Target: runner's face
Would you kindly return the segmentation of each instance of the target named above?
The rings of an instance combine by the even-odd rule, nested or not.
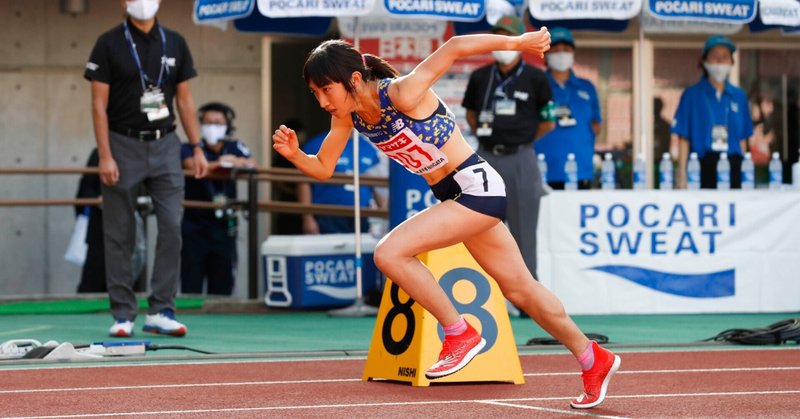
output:
[[[342,83],[332,83],[322,86],[317,86],[312,82],[309,87],[323,109],[335,117],[340,117],[353,111],[352,107],[353,103],[347,91]]]

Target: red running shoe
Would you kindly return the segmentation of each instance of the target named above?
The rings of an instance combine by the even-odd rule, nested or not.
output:
[[[581,409],[586,409],[594,407],[602,403],[606,395],[607,388],[611,378],[618,369],[621,363],[620,357],[605,349],[600,347],[595,341],[591,342],[595,360],[592,368],[587,371],[583,371],[582,378],[584,385],[584,393],[579,396],[574,400],[570,404],[572,408]]]
[[[467,330],[460,335],[454,336],[446,336],[437,362],[431,367],[427,371],[425,375],[429,379],[435,379],[450,375],[458,371],[467,365],[485,346],[486,342],[474,328],[467,322]]]

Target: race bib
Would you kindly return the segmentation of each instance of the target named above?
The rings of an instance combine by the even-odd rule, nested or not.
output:
[[[422,142],[417,135],[412,132],[410,128],[407,127],[385,142],[376,144],[376,146],[390,158],[399,163],[412,173],[421,175],[429,173],[445,165],[448,161],[446,155],[439,150],[435,145]]]

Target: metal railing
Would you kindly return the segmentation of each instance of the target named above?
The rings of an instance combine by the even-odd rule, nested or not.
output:
[[[258,263],[259,257],[258,228],[258,217],[252,215],[261,212],[298,214],[314,214],[340,216],[354,216],[353,206],[312,204],[305,204],[297,202],[268,200],[258,201],[258,182],[320,183],[306,176],[296,169],[274,168],[257,168],[231,169],[229,174],[210,173],[207,178],[241,181],[247,181],[247,198],[243,200],[236,200],[224,203],[188,200],[183,201],[184,208],[220,209],[233,208],[244,210],[244,215],[248,222],[247,236],[248,258],[248,298],[253,299],[258,298]],[[103,198],[12,199],[0,199],[0,207],[59,206],[100,206]],[[0,175],[15,175],[98,174],[98,168],[50,167],[20,167],[18,168],[0,168]],[[388,179],[384,177],[362,176],[358,179],[362,186],[388,187]],[[368,217],[388,218],[388,209],[361,208],[361,216]],[[335,184],[353,184],[352,175],[335,174],[324,183]],[[185,170],[185,176],[193,176],[193,171]]]

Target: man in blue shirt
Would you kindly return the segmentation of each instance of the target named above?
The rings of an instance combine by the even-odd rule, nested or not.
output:
[[[548,133],[535,143],[535,152],[544,154],[548,169],[546,177],[548,184],[554,189],[564,189],[566,179],[565,164],[569,153],[575,154],[578,170],[578,189],[590,189],[593,177],[593,159],[596,135],[600,132],[601,117],[599,103],[595,88],[590,81],[577,77],[572,70],[574,61],[575,45],[572,34],[565,28],[551,28],[551,48],[545,55],[548,67],[547,76],[550,83],[555,109],[556,128]]]
[[[691,152],[696,152],[700,160],[701,172],[700,187],[715,189],[717,185],[717,172],[716,167],[722,152],[726,153],[730,162],[730,188],[741,188],[741,165],[744,152],[747,148],[747,143],[753,132],[753,128],[748,99],[745,92],[740,88],[733,86],[727,79],[734,62],[733,57],[736,47],[727,37],[715,35],[708,38],[703,49],[700,66],[703,70],[703,75],[699,82],[687,88],[682,95],[672,123],[671,132],[679,137],[678,173],[676,177],[678,188],[685,188],[687,184],[686,170],[688,157]]]
[[[298,186],[298,202],[305,203],[354,206],[355,202],[355,187],[350,184],[338,184],[316,183],[312,185],[301,182]],[[355,229],[354,217],[305,214],[303,218],[303,233],[311,234],[353,233]],[[359,134],[359,173],[368,174],[372,171],[377,170],[377,166],[381,163],[376,148],[364,137]],[[345,149],[336,164],[335,173],[346,173],[350,174],[354,173],[353,144],[352,140],[347,142]],[[360,201],[361,207],[368,207],[373,198],[377,206],[382,207],[386,204],[381,194],[373,193],[372,187],[360,186]],[[302,148],[306,154],[317,154],[327,133],[310,138]],[[361,232],[367,232],[369,228],[368,218],[362,217],[361,222]]]
[[[231,295],[234,287],[234,270],[236,257],[237,213],[221,210],[187,208],[184,212],[182,227],[183,242],[181,258],[181,293],[203,294],[204,279],[207,279],[207,294]],[[200,146],[208,162],[211,173],[224,173],[234,168],[255,166],[255,162],[248,148],[241,142],[231,138],[234,131],[233,121],[235,117],[233,109],[223,103],[211,102],[199,108],[200,127],[202,139]],[[186,179],[185,199],[222,203],[237,199],[236,181],[220,179]],[[192,171],[194,162],[192,158],[193,148],[190,144],[182,144],[181,155],[184,168]]]

